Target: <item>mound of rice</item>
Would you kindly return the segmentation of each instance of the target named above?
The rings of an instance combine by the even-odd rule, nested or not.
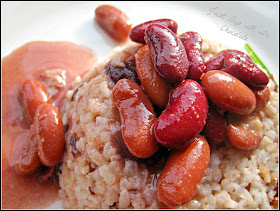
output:
[[[59,194],[62,199],[64,208],[79,209],[88,209],[131,208],[142,209],[167,208],[156,199],[156,182],[161,169],[153,170],[145,163],[130,156],[122,142],[119,114],[110,99],[113,85],[109,80],[103,69],[104,64],[96,68],[85,76],[75,89],[68,92],[69,103],[67,105],[67,113],[64,119],[68,126],[66,137],[66,149],[60,169],[59,180],[60,187]],[[244,209],[273,209],[277,202],[275,197],[278,193],[278,149],[278,133],[279,129],[278,122],[279,106],[278,102],[279,94],[274,83],[270,80],[269,85],[270,93],[270,100],[266,107],[257,116],[250,120],[249,124],[263,137],[258,149],[249,151],[236,149],[227,141],[221,146],[211,146],[211,157],[207,171],[193,199],[177,208],[208,209],[221,208]],[[222,46],[203,40],[203,51],[214,54],[222,50]],[[134,54],[140,46],[134,48]]]

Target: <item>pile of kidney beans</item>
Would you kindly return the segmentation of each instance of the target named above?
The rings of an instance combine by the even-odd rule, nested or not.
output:
[[[253,62],[249,56],[238,50],[223,50],[205,62],[202,50],[202,39],[199,33],[188,31],[178,36],[177,31],[177,23],[170,19],[160,19],[143,23],[132,28],[129,33],[129,38],[134,42],[144,44],[135,55],[134,67],[129,63],[132,68],[127,67],[123,68],[112,67],[109,62],[105,67],[107,75],[116,83],[112,92],[112,101],[118,109],[121,119],[121,128],[124,142],[130,153],[139,158],[149,158],[158,151],[160,145],[172,149],[168,160],[157,182],[157,199],[168,206],[177,206],[191,199],[194,195],[198,185],[205,174],[210,157],[210,149],[209,144],[219,144],[227,137],[232,145],[240,149],[250,150],[258,147],[261,137],[246,129],[233,124],[228,124],[226,117],[227,112],[239,115],[247,115],[265,107],[270,95],[267,85],[269,81],[268,76]]]
[[[16,153],[15,151],[16,160],[14,168],[17,173],[21,175],[30,175],[36,171],[39,175],[39,181],[44,182],[53,176],[54,179],[56,179],[54,172],[58,171],[58,165],[63,155],[65,143],[65,137],[62,119],[58,108],[52,105],[51,98],[45,86],[39,81],[35,79],[26,79],[21,83],[19,93],[19,99],[22,105],[24,113],[30,125],[27,136],[23,139],[23,144]]]

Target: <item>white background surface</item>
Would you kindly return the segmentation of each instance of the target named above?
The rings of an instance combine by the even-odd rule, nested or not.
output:
[[[69,41],[89,47],[95,51],[100,61],[112,54],[113,48],[119,45],[112,41],[98,26],[93,20],[95,8],[102,4],[110,4],[117,7],[126,13],[131,20],[134,26],[145,21],[162,18],[170,18],[176,21],[179,27],[177,32],[182,33],[186,31],[197,31],[204,37],[211,40],[222,42],[228,46],[245,52],[244,43],[249,43],[279,83],[279,2],[200,2],[133,2],[95,2],[93,1],[87,2],[10,2],[1,1],[1,58],[27,42],[36,40],[55,41]],[[221,30],[224,25],[228,26],[230,29],[247,37],[247,41],[229,34]],[[252,26],[256,26],[253,31],[245,28],[245,26]],[[60,203],[52,205],[52,208],[62,207]],[[217,13],[211,12],[214,7]],[[233,23],[228,19],[236,19]]]

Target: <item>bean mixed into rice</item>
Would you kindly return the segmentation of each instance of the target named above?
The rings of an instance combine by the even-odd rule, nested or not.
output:
[[[118,111],[111,99],[112,90],[114,85],[105,72],[103,63],[90,72],[78,83],[77,88],[68,92],[67,96],[70,101],[66,104],[67,112],[63,122],[69,126],[66,135],[66,151],[63,157],[63,162],[60,168],[59,181],[60,187],[59,194],[63,202],[63,207],[75,209],[93,208],[134,208],[138,209],[151,208],[167,208],[163,203],[159,202],[156,196],[156,183],[170,152],[162,150],[148,159],[138,159],[131,155],[124,145],[121,133],[121,125]],[[278,100],[279,96],[278,89],[271,79],[268,85],[270,92],[270,99],[265,108],[260,111],[258,115],[252,118],[249,115],[240,120],[240,124],[250,125],[262,138],[258,149],[250,150],[239,150],[232,146],[228,140],[219,145],[211,145],[211,156],[207,170],[193,198],[177,208],[208,209],[220,208],[241,209],[272,209],[277,207],[278,201],[278,121],[279,107]],[[116,64],[120,67],[125,67],[127,54],[134,56],[140,46],[132,45],[112,57],[111,62]],[[221,45],[203,39],[203,51],[206,56],[214,55],[225,48]]]

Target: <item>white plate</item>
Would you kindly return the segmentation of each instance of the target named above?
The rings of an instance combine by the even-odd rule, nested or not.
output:
[[[92,1],[88,2],[6,2],[1,1],[1,57],[6,55],[16,48],[30,41],[38,40],[55,41],[69,41],[86,46],[93,49],[97,54],[100,61],[112,54],[113,48],[117,46],[97,25],[93,20],[95,8],[102,4],[110,4],[119,8],[127,14],[134,25],[150,20],[162,18],[170,18],[175,20],[179,24],[178,32],[182,33],[185,31],[197,31],[204,37],[216,41],[220,41],[227,45],[239,50],[245,51],[244,44],[249,43],[270,71],[274,76],[277,82],[279,82],[279,2],[183,2],[116,2],[96,2]],[[225,31],[227,29],[240,35],[240,38],[230,34]],[[61,203],[59,202],[51,206],[51,208],[61,208]]]

